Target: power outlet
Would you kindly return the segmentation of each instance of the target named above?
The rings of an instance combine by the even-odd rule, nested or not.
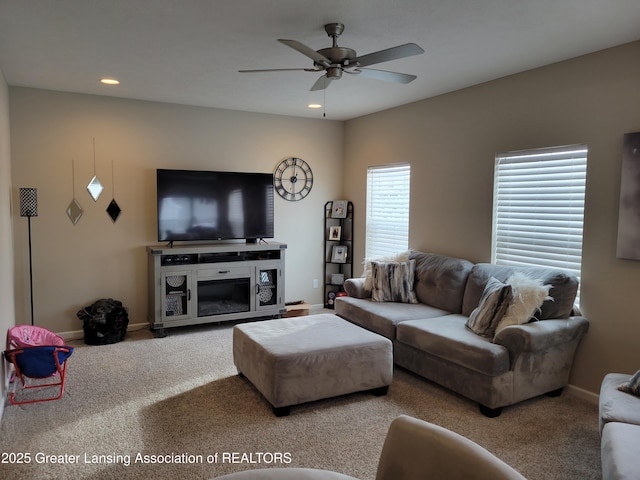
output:
[[[313,279],[312,284],[313,288],[315,289],[319,288],[319,283],[318,279]]]

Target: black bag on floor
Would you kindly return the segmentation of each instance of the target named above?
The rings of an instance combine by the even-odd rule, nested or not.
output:
[[[83,321],[84,339],[85,343],[89,345],[100,345],[116,343],[121,341],[125,338],[127,327],[129,322],[127,310],[120,301],[109,298],[110,299],[101,299],[77,312],[77,317]]]

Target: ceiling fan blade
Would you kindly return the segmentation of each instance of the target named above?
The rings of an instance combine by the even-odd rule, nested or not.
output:
[[[357,66],[362,67],[416,55],[424,53],[424,50],[416,44],[412,43],[408,43],[406,44],[379,51],[364,55],[353,59],[351,63]]]
[[[323,90],[327,88],[333,80],[329,78],[325,75],[323,75],[319,77],[319,78],[314,84],[311,88],[310,91],[314,91]]]
[[[417,78],[417,75],[405,74],[403,73],[386,71],[374,69],[363,68],[361,69],[359,68],[354,71],[359,72],[362,76],[378,80],[400,83],[406,84],[409,83]]]
[[[300,68],[281,68],[279,69],[260,69],[242,70],[238,70],[238,72],[243,73],[268,72],[292,71],[299,71],[316,72],[323,71],[322,69]]]
[[[317,64],[322,65],[325,67],[329,67],[331,65],[331,61],[324,56],[307,46],[295,40],[282,39],[278,39],[278,41],[284,44],[310,58]]]

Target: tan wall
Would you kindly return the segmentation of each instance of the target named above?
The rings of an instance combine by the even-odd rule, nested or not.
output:
[[[3,74],[0,69],[0,303],[2,307],[0,317],[0,338],[5,338],[7,330],[14,325],[15,314],[14,297],[14,266],[12,233],[11,178],[10,145],[9,114],[9,94],[7,85]],[[1,366],[0,370],[0,398],[5,399],[5,381],[8,363],[0,359]]]
[[[603,375],[610,371],[635,372],[640,366],[640,354],[636,344],[640,334],[640,321],[635,297],[640,289],[640,262],[615,258],[623,134],[640,130],[640,41],[630,44],[541,68],[347,122],[345,132],[345,191],[354,203],[357,223],[364,224],[366,169],[369,165],[406,161],[412,164],[410,244],[413,248],[464,257],[474,261],[490,261],[494,157],[496,153],[529,148],[586,143],[589,149],[587,189],[583,252],[582,309],[591,322],[590,331],[580,347],[571,378],[572,385],[597,393]],[[357,239],[355,259],[364,256],[364,239],[360,235]]]
[[[0,184],[4,192],[11,187],[13,202],[17,202],[17,187],[38,187],[40,216],[33,220],[34,287],[36,322],[60,332],[80,329],[76,309],[104,295],[119,298],[129,307],[133,322],[146,322],[146,280],[145,245],[155,243],[155,168],[203,168],[270,172],[279,159],[298,155],[311,163],[316,180],[311,196],[295,204],[276,199],[276,239],[290,244],[287,253],[287,300],[302,299],[321,304],[321,290],[311,289],[312,278],[322,278],[322,208],[325,201],[341,196],[356,202],[356,266],[364,251],[365,173],[368,165],[405,161],[412,163],[411,247],[485,261],[490,259],[493,168],[495,152],[576,143],[588,143],[589,157],[583,269],[582,307],[592,326],[580,348],[570,383],[596,393],[602,376],[609,371],[634,371],[640,367],[640,355],[634,343],[640,332],[633,296],[640,288],[640,263],[615,258],[622,134],[640,130],[640,41],[347,122],[320,121],[60,93],[11,87],[11,166],[7,165],[8,129],[0,125]],[[28,255],[26,247],[26,219],[14,216],[17,323],[29,322]],[[86,212],[77,226],[72,225],[64,212],[72,198],[71,159],[75,158],[76,195]],[[93,173],[92,140],[97,138],[97,174],[107,189],[96,204],[84,190]],[[115,162],[115,196],[124,211],[115,225],[104,211],[112,197],[111,160]],[[0,250],[4,256],[12,248],[2,227]],[[0,121],[8,119],[0,94]],[[0,222],[10,221],[1,201]],[[5,180],[5,171],[11,171],[12,182]],[[341,170],[344,180],[342,187],[337,179]],[[2,262],[2,280],[8,267]]]
[[[147,322],[147,270],[145,246],[157,243],[156,222],[155,168],[168,168],[271,172],[279,161],[290,156],[303,157],[311,166],[316,179],[310,196],[298,202],[289,202],[275,196],[275,240],[288,244],[286,272],[286,301],[302,299],[314,304],[322,304],[322,288],[312,289],[312,279],[322,279],[323,209],[325,201],[338,197],[340,186],[335,173],[342,167],[343,122],[305,119],[55,92],[24,88],[10,88],[13,198],[17,203],[18,187],[38,187],[39,216],[32,220],[33,252],[33,283],[36,323],[61,333],[80,330],[82,325],[75,315],[78,309],[104,296],[119,299],[129,308],[130,322]],[[14,216],[15,243],[17,323],[30,322],[28,275],[27,221]],[[94,173],[92,138],[96,141],[96,174],[106,189],[96,203],[89,197],[86,187]],[[85,211],[79,222],[73,226],[65,212],[74,195],[72,184],[72,158],[75,164],[75,197]],[[105,211],[113,196],[123,210],[115,225]],[[112,181],[112,161],[115,177]]]

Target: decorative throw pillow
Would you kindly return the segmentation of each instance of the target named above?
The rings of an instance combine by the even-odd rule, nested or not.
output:
[[[372,270],[372,300],[378,302],[418,303],[414,288],[415,266],[415,260],[411,260],[406,262],[371,262]]]
[[[392,255],[368,258],[364,260],[365,269],[362,275],[365,279],[364,287],[365,291],[372,292],[372,262],[405,262],[409,261],[409,256],[412,252],[412,250],[406,250]]]
[[[496,333],[510,325],[518,325],[526,323],[531,319],[540,308],[545,300],[552,299],[549,296],[551,285],[543,285],[541,281],[533,278],[525,273],[516,271],[507,279],[506,283],[511,285],[513,298],[505,314],[496,327]]]
[[[638,396],[640,396],[640,370],[639,370],[626,382],[625,382],[618,387],[618,390]]]
[[[486,337],[493,337],[496,327],[504,315],[512,299],[512,287],[499,281],[495,277],[490,277],[484,289],[478,306],[471,313],[465,325],[478,335]]]

